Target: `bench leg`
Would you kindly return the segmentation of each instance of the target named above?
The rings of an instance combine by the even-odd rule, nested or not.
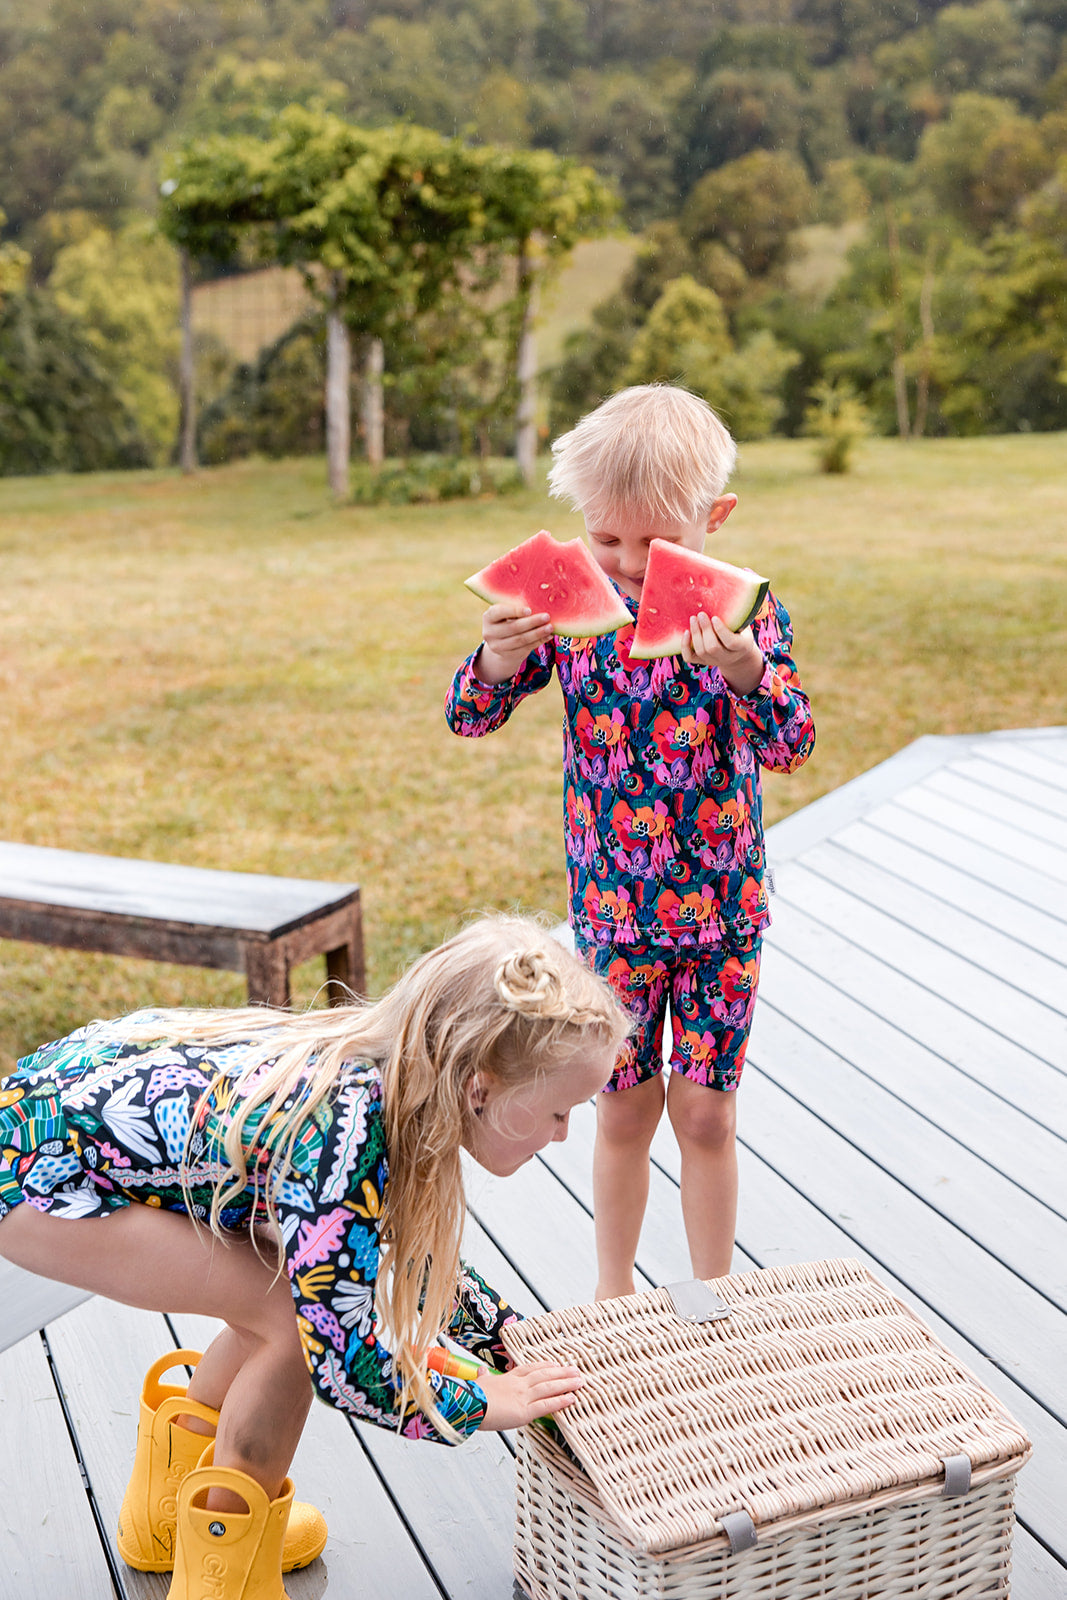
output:
[[[360,906],[358,900],[352,907],[348,927],[348,937],[345,943],[326,952],[327,983],[330,1005],[346,1004],[350,992],[362,997],[365,993],[365,964]]]
[[[284,946],[280,941],[272,944],[249,944],[244,946],[243,953],[248,985],[248,1000],[250,1004],[262,1004],[279,1007],[288,1007],[290,1003],[289,964]]]

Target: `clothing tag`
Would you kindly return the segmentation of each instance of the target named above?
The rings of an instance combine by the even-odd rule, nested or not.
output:
[[[764,881],[766,887],[769,894],[776,894],[777,890],[776,885],[776,881],[774,869],[768,865],[765,870]]]

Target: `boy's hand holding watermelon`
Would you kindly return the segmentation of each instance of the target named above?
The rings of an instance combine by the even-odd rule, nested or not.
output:
[[[512,601],[490,605],[483,615],[482,624],[483,645],[474,665],[475,674],[485,683],[492,685],[508,681],[518,672],[530,653],[552,637],[553,629],[549,613],[532,613],[529,608]]]
[[[559,544],[546,530],[542,530],[465,581],[469,589],[491,603],[483,617],[483,645],[474,665],[475,676],[489,685],[505,682],[516,674],[532,651],[557,633],[580,637],[596,636],[630,623],[630,615],[580,539]]]
[[[717,667],[729,688],[737,695],[744,696],[752,693],[758,686],[763,675],[765,664],[763,655],[756,643],[750,625],[738,633],[731,631],[719,616],[709,616],[703,610],[690,618],[689,633],[682,647],[682,654],[688,664]]]

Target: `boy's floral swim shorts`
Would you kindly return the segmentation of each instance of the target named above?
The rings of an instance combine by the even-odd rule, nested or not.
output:
[[[607,1092],[633,1087],[659,1074],[664,1068],[664,1031],[669,1001],[672,1029],[669,1068],[696,1083],[727,1091],[736,1089],[741,1076],[758,985],[761,940],[758,935],[727,941],[698,955],[642,946],[577,946],[581,958],[609,983],[634,1020],[634,1031],[621,1049]]]

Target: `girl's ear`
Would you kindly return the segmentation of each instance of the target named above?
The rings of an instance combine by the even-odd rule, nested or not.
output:
[[[468,1081],[466,1092],[468,1106],[475,1116],[481,1116],[488,1096],[488,1082],[486,1076],[480,1072],[474,1072]]]

